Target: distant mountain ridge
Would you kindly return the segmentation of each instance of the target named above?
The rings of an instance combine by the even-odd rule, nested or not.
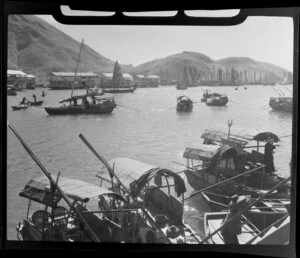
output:
[[[131,65],[121,65],[122,71],[134,74],[151,74],[158,75],[164,82],[177,81],[181,81],[185,78],[189,78],[190,83],[196,83],[202,81],[222,81],[225,83],[244,83],[270,81],[275,82],[279,82],[286,78],[292,78],[291,74],[288,70],[273,64],[254,60],[248,57],[230,57],[214,60],[208,56],[201,53],[190,51],[185,51],[162,58],[158,58],[139,65],[135,67]],[[39,76],[46,76],[49,72],[58,71],[73,72],[75,69],[79,51],[80,43],[42,19],[33,15],[10,15],[8,27],[8,69],[20,69],[27,73]],[[84,49],[80,58],[79,72],[85,72],[89,71],[97,73],[104,72],[113,72],[114,62],[98,53],[94,50],[87,46],[88,42],[85,42]]]
[[[157,59],[140,65],[134,68],[134,72],[139,73],[149,73],[158,75],[163,78],[167,78],[169,80],[178,80],[182,81],[184,77],[184,70],[191,71],[187,73],[196,75],[193,77],[200,79],[205,80],[218,81],[219,79],[231,81],[231,73],[234,69],[234,79],[246,82],[263,81],[263,80],[268,81],[280,82],[290,71],[286,69],[273,64],[254,60],[248,57],[230,57],[214,60],[204,54],[196,52],[183,51],[183,52],[168,56],[164,58]]]

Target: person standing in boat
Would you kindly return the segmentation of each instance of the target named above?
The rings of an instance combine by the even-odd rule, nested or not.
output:
[[[26,97],[23,97],[22,101],[19,103],[22,105],[28,104],[28,99],[27,101]]]
[[[36,95],[34,93],[32,96],[34,100],[35,103],[36,101]]]
[[[274,172],[275,172],[274,162],[273,151],[276,147],[273,144],[273,140],[271,139],[269,139],[266,144],[265,146],[264,155],[264,160],[266,167],[266,173],[270,174]]]
[[[241,210],[247,204],[249,200],[246,196],[242,196],[234,195],[231,200],[229,206],[229,211],[225,220],[224,219],[224,223],[227,223],[223,229],[222,228],[221,232],[224,238],[224,243],[227,244],[239,244],[238,238],[237,235],[242,233],[241,232],[242,214],[237,215]]]

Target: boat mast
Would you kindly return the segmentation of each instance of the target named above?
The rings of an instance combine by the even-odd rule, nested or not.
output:
[[[79,53],[78,57],[75,71],[75,75],[74,79],[76,79],[76,77],[78,66],[80,59],[80,55],[82,48],[84,40],[83,38],[82,40]],[[74,85],[74,83],[72,88],[71,95],[71,99],[73,95]]]

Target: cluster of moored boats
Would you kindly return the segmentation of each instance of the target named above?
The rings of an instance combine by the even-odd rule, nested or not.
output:
[[[232,131],[226,132],[207,127],[201,136],[204,140],[203,144],[187,147],[182,155],[187,161],[184,171],[176,172],[126,157],[117,157],[108,161],[94,149],[84,136],[80,134],[79,137],[103,165],[95,176],[100,180],[98,185],[50,174],[34,154],[13,126],[8,124],[9,128],[13,131],[24,147],[44,173],[42,177],[30,179],[19,195],[29,200],[27,216],[17,227],[18,239],[29,241],[108,242],[141,243],[202,244],[289,244],[290,208],[290,178],[283,178],[275,173],[272,152],[279,140],[278,136],[271,132],[236,134]],[[204,237],[184,219],[184,209],[185,201],[197,195],[201,195],[203,201],[209,205],[212,211],[204,213]],[[188,183],[195,191],[186,197],[186,183],[179,173],[184,173]],[[45,208],[30,213],[31,202],[42,204]],[[253,141],[257,142],[256,146],[249,145]],[[259,152],[263,146],[264,153]],[[247,151],[254,148],[251,152]]]

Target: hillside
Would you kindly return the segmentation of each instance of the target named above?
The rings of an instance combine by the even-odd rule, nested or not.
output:
[[[200,80],[209,81],[223,81],[231,82],[232,79],[239,83],[254,82],[265,82],[269,81],[274,82],[281,82],[289,71],[280,67],[269,63],[257,61],[247,57],[229,57],[218,60],[214,60],[203,54],[195,52],[190,52],[184,51],[184,52],[168,56],[164,58],[154,60],[137,66],[134,70],[135,73],[150,73],[158,75],[166,80],[183,80],[184,76],[185,70],[189,79],[187,80],[196,82]],[[231,74],[234,74],[233,78]]]
[[[8,32],[8,69],[23,69],[24,72],[39,75],[45,75],[52,71],[74,71],[75,69],[81,42],[77,41],[38,17],[31,15],[9,15]],[[86,71],[98,72],[102,69],[107,71],[113,69],[113,61],[101,55],[87,46],[88,42],[84,42],[84,51],[82,51],[81,61],[78,70],[83,72]]]

